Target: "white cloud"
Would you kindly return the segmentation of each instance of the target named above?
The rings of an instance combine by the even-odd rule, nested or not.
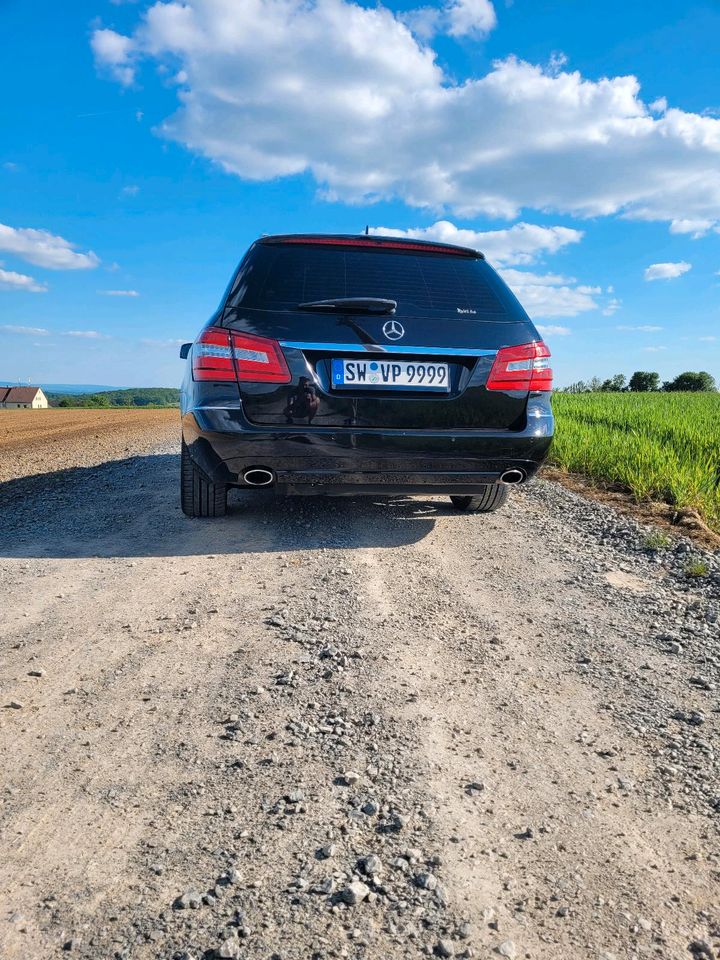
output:
[[[653,264],[646,268],[644,272],[644,277],[646,281],[652,281],[662,279],[671,279],[678,278],[693,268],[690,263],[683,261],[679,262],[665,262]]]
[[[172,338],[163,339],[143,338],[140,342],[146,346],[165,348],[176,348],[189,341],[187,340]]]
[[[665,346],[649,346],[642,348],[644,352],[655,353],[661,352],[666,350],[668,348]]]
[[[651,332],[657,332],[663,329],[662,326],[646,324],[647,325],[619,325],[615,328],[619,331],[628,331]]]
[[[14,271],[10,271],[0,268],[0,289],[5,290],[13,290],[37,293],[47,292],[47,286],[37,281],[31,276]]]
[[[544,337],[567,336],[571,334],[570,328],[564,326],[554,325],[546,325],[538,324],[537,329]]]
[[[0,328],[4,331],[9,333],[22,335],[41,336],[48,336],[49,332],[47,329],[43,328],[9,324],[3,324]]]
[[[713,228],[717,228],[716,221],[709,219],[673,219],[670,225],[670,232],[674,234],[690,234],[694,240],[703,237]]]
[[[416,35],[424,41],[428,41],[442,31],[443,13],[441,8],[428,6],[425,6],[398,13],[398,19],[403,23]]]
[[[532,318],[547,318],[570,317],[597,308],[599,303],[593,298],[602,292],[600,288],[577,284],[574,279],[552,274],[539,275],[531,272],[512,269],[503,269],[501,274]]]
[[[121,196],[127,196],[131,197],[135,196],[139,193],[140,187],[137,185],[127,185],[122,188],[121,192]]]
[[[447,25],[446,29],[448,34],[455,37],[482,37],[494,29],[497,23],[497,18],[492,2],[488,0],[455,0],[446,6]]]
[[[561,226],[545,227],[522,222],[505,229],[481,232],[456,227],[451,221],[441,220],[428,227],[411,228],[406,230],[384,227],[370,227],[371,234],[438,241],[472,247],[483,252],[488,260],[497,265],[531,264],[542,254],[553,254],[566,245],[579,242],[583,236],[582,231]]]
[[[564,53],[557,51],[553,51],[551,54],[547,64],[547,71],[550,76],[555,76],[561,72],[568,62],[568,58]]]
[[[589,80],[555,61],[544,67],[509,58],[495,62],[485,75],[455,79],[442,69],[433,50],[417,38],[400,18],[383,6],[371,7],[343,0],[187,0],[183,3],[159,1],[138,15],[138,25],[130,38],[106,30],[93,33],[95,57],[128,84],[136,61],[148,57],[174,75],[183,70],[187,79],[178,89],[179,109],[160,126],[161,133],[250,181],[310,173],[326,198],[361,201],[393,196],[413,205],[510,218],[524,208],[589,216],[616,214],[650,220],[720,220],[720,119],[653,103],[654,112],[641,97],[639,82],[633,75]]]
[[[97,63],[107,67],[114,78],[124,86],[129,86],[134,82],[135,70],[132,62],[133,44],[131,39],[108,29],[99,29],[94,31],[91,37],[91,46]]]
[[[108,290],[99,290],[97,294],[114,297],[128,297],[133,298],[141,296],[138,291],[131,289],[124,290],[120,289],[112,289]]]
[[[712,335],[707,335],[709,336],[702,336],[698,338],[701,342],[714,342],[718,339],[716,336]]]
[[[417,36],[426,41],[438,34],[447,34],[456,38],[467,37],[474,39],[482,39],[497,25],[497,19],[492,0],[447,0],[442,6],[424,6],[398,13],[398,19],[409,27]]]
[[[75,245],[61,237],[44,230],[28,228],[16,228],[0,223],[0,250],[11,253],[33,264],[51,269],[87,269],[96,267],[100,261],[93,252],[80,253],[75,250]]]
[[[620,308],[623,302],[618,298],[612,297],[603,309],[601,313],[605,316],[613,316]],[[614,288],[608,287],[606,292],[612,293]]]
[[[103,334],[97,331],[91,330],[73,330],[64,332],[63,335],[78,338],[97,340],[107,340],[112,339],[109,335]]]

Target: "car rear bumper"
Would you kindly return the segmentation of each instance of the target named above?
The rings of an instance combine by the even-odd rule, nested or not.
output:
[[[197,407],[186,410],[182,419],[183,436],[193,460],[214,482],[250,488],[242,476],[250,467],[271,470],[276,491],[287,494],[346,494],[443,493],[472,494],[493,483],[499,483],[507,470],[519,470],[525,480],[533,477],[545,458],[552,439],[553,421],[548,405],[539,407],[536,415],[528,417],[528,427],[523,431],[362,429],[304,426],[269,427],[250,424],[240,407]]]

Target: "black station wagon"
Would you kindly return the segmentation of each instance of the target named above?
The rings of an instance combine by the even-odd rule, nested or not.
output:
[[[445,494],[458,509],[489,512],[506,502],[510,485],[531,479],[547,454],[554,428],[550,400],[552,377],[548,350],[518,300],[478,251],[453,245],[370,236],[287,235],[264,237],[253,243],[238,268],[218,308],[193,343],[184,345],[180,355],[189,359],[182,390],[181,505],[188,516],[219,516],[225,513],[228,488],[270,488],[284,495]]]

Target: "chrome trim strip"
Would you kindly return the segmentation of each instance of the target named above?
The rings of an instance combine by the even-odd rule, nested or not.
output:
[[[332,351],[358,353],[376,353],[415,354],[446,356],[493,356],[497,353],[497,349],[434,347],[406,345],[330,343],[295,341],[281,340],[280,345],[291,349]]]

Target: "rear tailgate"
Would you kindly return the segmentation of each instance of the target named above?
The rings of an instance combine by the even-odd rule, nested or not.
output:
[[[457,322],[447,324],[443,344],[438,344],[437,326],[427,330],[428,322],[419,319],[405,335],[408,345],[364,343],[351,327],[339,325],[339,318],[326,316],[258,317],[245,312],[240,322],[228,316],[226,326],[279,340],[293,378],[290,385],[240,383],[244,413],[251,422],[267,425],[309,421],[318,426],[435,429],[475,428],[495,430],[522,429],[528,391],[489,391],[484,387],[498,348],[531,340],[536,335],[521,323],[460,323],[452,336],[448,332]],[[332,385],[332,361],[345,359],[385,365],[397,361],[425,365],[447,365],[449,390],[445,393],[409,387],[385,389],[383,384],[337,388]],[[364,329],[383,325],[383,318],[362,318]],[[472,335],[473,345],[467,343],[467,327]]]
[[[250,422],[263,425],[303,423],[336,428],[353,427],[441,430],[459,429],[515,430],[524,428],[528,390],[487,390],[485,385],[498,349],[536,340],[537,332],[511,292],[482,258],[390,249],[365,251],[258,243],[252,248],[232,287],[222,324],[231,330],[279,340],[292,377],[291,384],[239,383],[244,411]],[[299,310],[297,304],[336,296],[390,297],[398,306],[392,314],[372,315],[358,311]],[[353,361],[353,366],[375,374],[364,382],[339,384],[333,374],[333,361]],[[387,383],[388,363],[398,366],[411,363],[409,381],[400,386]],[[418,375],[428,369],[443,387],[440,391]]]

